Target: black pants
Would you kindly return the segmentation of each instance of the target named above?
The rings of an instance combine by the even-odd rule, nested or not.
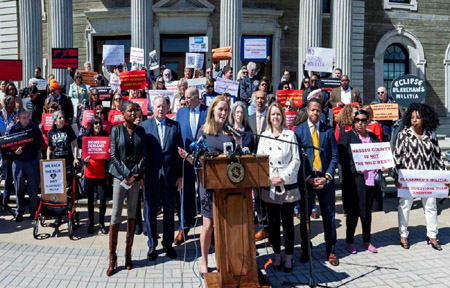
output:
[[[295,236],[294,229],[294,210],[295,202],[290,203],[283,203],[282,205],[269,203],[265,203],[267,207],[269,228],[269,239],[272,244],[273,250],[276,254],[280,253],[281,240],[280,229],[280,214],[283,225],[285,238],[285,254],[292,255],[294,252],[294,240]]]
[[[356,215],[351,215],[347,214],[346,221],[346,227],[347,225],[346,234],[346,242],[350,244],[354,244],[354,236],[358,221],[359,217],[361,220],[363,236],[363,242],[367,242],[367,243],[371,242],[371,232],[372,208],[374,196],[376,193],[377,186],[366,186],[366,197],[365,216],[363,217]]]
[[[104,221],[106,210],[106,197],[105,193],[106,187],[106,179],[101,179],[87,178],[86,176],[86,183],[88,198],[88,212],[90,225],[94,223],[94,197],[95,189],[97,189],[100,201],[99,214],[99,223],[104,225]]]
[[[263,201],[262,200],[260,196],[261,189],[257,188],[254,188],[253,191],[255,199],[255,211],[257,212],[258,228],[260,230],[268,230],[269,223],[268,218],[268,210],[267,203]]]

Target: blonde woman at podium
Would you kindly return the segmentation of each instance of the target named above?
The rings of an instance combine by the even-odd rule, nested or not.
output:
[[[226,98],[227,97],[222,96],[216,96],[210,105],[207,114],[205,122],[197,135],[198,140],[201,136],[206,141],[209,151],[214,152],[223,153],[223,143],[228,142],[234,143],[233,136],[224,130],[224,125],[229,117],[230,108]],[[213,190],[206,190],[200,184],[200,191],[201,213],[203,217],[203,224],[200,239],[202,258],[200,270],[202,275],[208,272],[208,253],[211,242],[213,229]],[[187,152],[179,147],[179,153],[182,158],[186,158]],[[194,157],[190,156],[186,159],[192,164]]]
[[[285,248],[284,271],[288,273],[292,272],[292,256],[294,252],[294,238],[295,236],[293,218],[294,220],[294,206],[296,201],[300,199],[300,194],[297,183],[297,178],[300,162],[298,145],[277,141],[280,140],[297,143],[295,133],[286,128],[286,118],[283,108],[280,104],[275,102],[270,105],[267,112],[267,130],[261,134],[274,139],[260,137],[257,154],[269,155],[269,166],[271,186],[269,187],[261,188],[261,198],[267,204],[269,225],[269,239],[272,244],[273,250],[275,254],[275,267],[279,272],[282,267],[281,251],[280,219],[280,214],[285,232]]]

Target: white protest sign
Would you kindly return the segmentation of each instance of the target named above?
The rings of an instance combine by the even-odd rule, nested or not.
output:
[[[192,37],[189,37],[189,52],[208,52],[208,37],[206,36],[196,36]]]
[[[65,181],[64,176],[66,172],[64,165],[64,160],[58,159],[52,160],[43,161],[42,164],[43,187],[42,192],[44,194],[63,194],[65,191]]]
[[[103,45],[103,59],[105,63],[105,65],[114,65],[123,64],[125,63],[124,52],[124,45]]]
[[[174,91],[168,90],[149,90],[147,94],[148,103],[149,107],[147,108],[151,109],[150,108],[153,104],[154,99],[158,96],[169,97],[171,105],[171,107],[174,100]]]
[[[115,74],[111,74],[110,79],[109,85],[113,91],[118,88],[120,87],[120,78],[119,76]]]
[[[357,171],[372,170],[379,170],[383,168],[391,168],[395,166],[391,149],[390,142],[382,142],[380,143],[372,143],[350,144],[352,152],[353,158]]]
[[[315,47],[311,47],[307,49],[306,61],[305,66],[305,70],[309,71],[326,72],[332,72],[333,68],[333,61],[335,53],[335,49]]]
[[[195,87],[198,89],[199,93],[199,95],[202,95],[203,91],[204,93],[206,89],[206,78],[198,78],[194,79],[188,79],[188,87]]]
[[[215,91],[220,94],[227,93],[235,97],[237,97],[239,90],[239,81],[235,81],[222,78],[217,78],[216,82],[215,83]]]
[[[130,63],[134,62],[133,61],[138,64],[144,64],[144,49],[133,47],[131,47],[130,50]]]
[[[266,59],[268,55],[267,46],[267,39],[263,38],[259,39],[245,38],[243,41],[244,49],[243,47],[244,52],[243,59],[254,60],[262,60]]]
[[[169,81],[171,82],[166,82],[165,85],[166,89],[172,91],[177,92],[177,87],[178,81]]]
[[[159,68],[157,57],[156,50],[154,50],[149,53],[149,57],[150,65],[149,63],[150,68],[148,69],[153,70],[154,70],[158,68]]]
[[[46,90],[47,88],[47,80],[45,79],[36,79],[37,87],[38,90]],[[43,96],[45,95],[40,95]]]
[[[203,67],[204,59],[204,54],[196,53],[186,53],[186,58],[185,67],[188,68],[197,68],[201,69]]]
[[[398,181],[401,186],[398,190],[398,197],[411,198],[417,197],[426,198],[448,198],[448,189],[445,183],[450,181],[450,171],[440,170],[406,170],[400,169],[398,175]]]

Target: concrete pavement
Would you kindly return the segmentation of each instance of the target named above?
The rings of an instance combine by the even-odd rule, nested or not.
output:
[[[130,271],[124,270],[125,224],[119,234],[119,271],[111,277],[107,277],[105,273],[108,263],[108,236],[98,234],[88,235],[86,223],[87,214],[83,207],[81,212],[82,226],[75,232],[76,240],[70,240],[67,236],[67,225],[62,225],[57,233],[50,227],[39,228],[40,240],[33,239],[31,221],[27,219],[21,223],[16,223],[6,214],[0,216],[0,281],[0,287],[197,287],[204,285],[198,277],[199,261],[195,245],[199,242],[192,239],[193,229],[188,243],[177,248],[178,258],[173,260],[165,256],[160,246],[158,247],[160,254],[156,262],[147,262],[146,257],[146,238],[142,235],[136,236],[133,248],[133,262],[134,268]],[[313,263],[315,278],[319,283],[334,287],[450,287],[450,278],[448,270],[450,263],[450,200],[438,207],[443,209],[439,218],[439,238],[444,250],[439,252],[426,245],[425,238],[426,231],[424,214],[419,200],[416,200],[410,219],[410,237],[411,249],[405,250],[400,247],[397,226],[396,198],[386,198],[384,204],[385,211],[373,213],[372,241],[380,253],[374,254],[362,248],[361,230],[359,224],[355,244],[358,254],[352,255],[345,251],[345,220],[341,202],[337,202],[337,212],[336,219],[338,239],[337,253],[340,258],[340,264],[337,268],[330,265],[325,261],[325,249],[321,219],[312,221]],[[266,246],[264,241],[257,242],[258,255],[257,260],[260,268],[274,287],[294,287],[298,285],[283,285],[283,282],[308,281],[308,265],[299,263],[300,250],[299,223],[296,218],[296,241],[294,269],[292,273],[275,273],[271,265],[264,271],[264,263],[273,256],[271,248]],[[215,267],[213,247],[209,256],[209,267]],[[196,234],[201,231],[197,227]],[[107,215],[111,212],[108,208]]]

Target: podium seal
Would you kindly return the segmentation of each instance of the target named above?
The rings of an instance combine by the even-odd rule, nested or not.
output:
[[[237,184],[241,182],[244,179],[245,175],[245,169],[243,165],[241,163],[237,162],[231,162],[227,167],[227,176],[229,180],[233,183]]]

